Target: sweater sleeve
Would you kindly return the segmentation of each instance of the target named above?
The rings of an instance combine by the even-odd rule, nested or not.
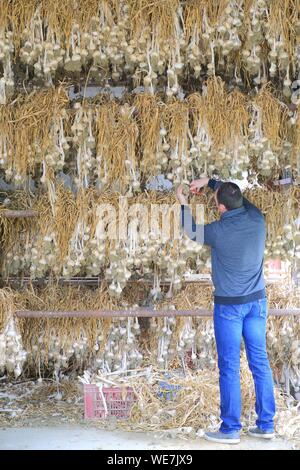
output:
[[[223,182],[223,181],[213,179],[209,179],[208,183],[208,187],[214,191],[215,191],[220,187]]]
[[[202,245],[214,246],[216,235],[216,227],[217,221],[210,224],[196,224],[195,220],[191,213],[190,208],[186,205],[181,205],[181,225],[185,232],[191,240],[196,242]]]

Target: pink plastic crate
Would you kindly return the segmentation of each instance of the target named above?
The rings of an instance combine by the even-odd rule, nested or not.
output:
[[[106,402],[107,412],[106,414],[104,403],[98,386],[94,384],[84,384],[84,391],[85,419],[92,420],[90,419],[105,418],[113,416],[123,419],[129,417],[131,408],[136,399],[135,395],[132,388],[128,387],[126,389],[124,398],[124,390],[117,387],[112,388],[110,387],[103,387],[102,391]]]

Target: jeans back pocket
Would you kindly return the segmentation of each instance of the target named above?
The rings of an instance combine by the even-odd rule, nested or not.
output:
[[[267,317],[267,298],[263,298],[258,300],[258,306],[259,316],[265,318]]]

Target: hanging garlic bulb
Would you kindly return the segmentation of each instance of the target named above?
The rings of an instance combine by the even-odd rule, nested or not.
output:
[[[250,159],[249,158],[247,146],[245,144],[237,142],[234,148],[233,153],[232,163],[230,169],[230,174],[233,178],[242,179],[248,174],[247,171]]]
[[[72,140],[77,152],[76,158],[77,168],[77,176],[75,179],[77,186],[87,188],[91,179],[96,161],[95,156],[95,140],[92,129],[94,116],[93,115],[93,110],[91,107],[85,108],[79,103],[75,103],[74,106],[76,112],[72,126],[72,130],[73,136]]]
[[[286,76],[283,82],[283,94],[286,98],[290,98],[292,94],[292,90],[291,88],[292,82],[290,79],[290,69],[288,65],[287,69]]]
[[[98,366],[103,372],[120,371],[126,372],[128,370],[137,368],[140,366],[143,356],[139,350],[138,341],[140,330],[138,319],[130,317],[126,319],[113,319],[112,325],[111,325],[103,355],[98,357],[96,362]]]
[[[253,105],[253,110],[252,119],[249,127],[250,135],[249,144],[249,148],[250,154],[254,155],[257,159],[257,164],[261,174],[265,176],[269,176],[271,174],[272,168],[278,164],[278,159],[271,149],[271,145],[268,139],[263,135],[262,126],[262,119],[261,110],[257,106]]]
[[[128,255],[128,248],[121,242],[117,242],[115,249],[111,251],[109,255],[110,263],[109,268],[107,268],[105,274],[107,279],[111,281],[111,283],[109,286],[109,291],[111,295],[116,297],[120,297],[124,287],[125,287],[127,280],[131,277],[131,273],[128,267],[128,263],[131,263],[131,259]]]
[[[95,344],[91,352],[90,344],[88,340],[88,336],[91,330],[85,330],[84,328],[77,332],[73,331],[66,335],[61,335],[57,328],[53,327],[49,330],[41,328],[37,342],[36,337],[32,337],[29,347],[27,361],[36,367],[38,359],[38,367],[39,375],[41,375],[41,369],[47,368],[48,371],[53,371],[55,376],[59,377],[60,374],[70,366],[71,359],[73,366],[81,368],[89,360],[92,365],[96,365],[103,356],[104,343],[105,337],[102,333],[103,329],[102,323],[97,324]]]
[[[3,134],[4,135],[0,135],[0,164],[1,168],[7,168],[8,164],[9,151],[10,147],[8,139],[8,137]]]
[[[195,20],[191,25],[191,19],[199,16],[199,6],[191,4],[172,8],[167,14],[171,31],[170,41],[166,41],[160,22],[154,25],[150,17],[158,13],[159,6],[155,5],[150,15],[147,7],[141,10],[145,13],[140,30],[135,30],[132,21],[132,12],[126,2],[119,2],[118,8],[109,7],[103,2],[85,26],[81,26],[74,17],[71,26],[70,34],[67,39],[59,25],[54,32],[38,6],[21,35],[21,45],[19,56],[29,75],[29,67],[33,67],[36,78],[43,79],[46,86],[51,85],[54,74],[59,69],[63,68],[65,72],[81,72],[83,67],[89,66],[89,78],[103,79],[109,77],[117,83],[124,74],[132,78],[135,86],[144,85],[147,91],[153,94],[160,76],[166,76],[167,69],[175,71],[175,84],[168,83],[167,95],[172,96],[178,93],[181,82],[189,75],[199,78],[202,70],[210,75],[226,71],[230,73],[233,69],[233,61],[237,52],[255,84],[259,85],[262,65],[269,70],[270,77],[274,77],[286,69],[291,59],[295,65],[295,69],[299,69],[299,45],[289,35],[280,21],[274,26],[273,5],[263,0],[255,0],[247,7],[239,0],[228,0],[225,8],[219,11],[211,10],[205,3],[201,7],[201,20]],[[0,62],[1,60],[1,39],[13,48],[13,32],[9,30],[10,26],[0,32]],[[291,26],[292,36],[296,35],[299,28],[299,22],[296,14],[294,18],[285,21]]]
[[[193,326],[192,317],[186,317],[184,320],[184,324],[182,330],[180,331],[178,340],[177,345],[177,352],[179,356],[183,356],[185,352],[191,350],[192,348],[195,349],[195,341],[196,331]]]
[[[286,394],[293,394],[296,399],[299,400],[300,372],[300,355],[299,341],[294,337],[297,336],[298,330],[298,326],[293,318],[290,318],[281,323],[281,327],[278,335],[278,323],[273,319],[268,322],[267,333],[267,343],[271,362],[274,363],[281,364],[281,373],[279,379],[279,381]]]
[[[292,85],[292,89],[294,89],[296,88],[295,92],[294,90],[291,96],[291,103],[296,104],[294,105],[299,105],[300,101],[300,80],[296,80]],[[296,116],[293,116],[294,120],[293,125],[296,121]]]
[[[196,353],[196,357],[194,358],[194,362],[198,368],[202,369],[209,368],[214,368],[217,362],[216,353],[214,334],[214,328],[212,320],[208,320],[196,319],[196,324],[198,324],[196,327],[196,347],[195,349]]]
[[[271,259],[279,259],[290,264],[296,261],[297,262],[298,257],[300,240],[299,231],[296,224],[294,220],[289,220],[289,207],[286,207],[286,218],[288,221],[283,225],[282,233],[274,238],[268,238],[266,244],[266,249],[265,254],[266,258]]]
[[[50,146],[48,147],[47,152],[44,159],[44,163],[45,167],[44,170],[46,173],[46,166],[50,167],[57,171],[61,171],[64,167],[66,155],[66,151],[69,149],[69,145],[65,136],[64,129],[64,120],[62,116],[58,121],[53,122],[51,126],[52,141]],[[45,173],[42,182],[45,182]]]
[[[257,164],[261,174],[267,176],[271,174],[271,172],[272,168],[276,165],[277,161],[276,155],[274,154],[270,148],[266,150],[265,150],[260,157],[257,162]]]
[[[90,239],[90,228],[87,224],[84,218],[80,218],[77,222],[69,244],[68,254],[63,266],[63,276],[67,278],[74,276],[79,274],[84,267],[86,263],[86,253],[88,250],[88,243]]]
[[[30,243],[29,244],[27,249],[25,252],[24,261],[25,261],[23,269],[29,267],[30,275],[33,279],[40,278],[44,277],[48,272],[52,270],[57,273],[57,266],[58,268],[57,260],[59,255],[59,251],[56,236],[54,232],[49,231],[43,238],[39,238]]]
[[[16,379],[22,374],[22,368],[26,358],[26,353],[23,347],[22,343],[21,336],[18,331],[17,325],[14,319],[11,317],[3,331],[0,335],[0,372],[3,374],[6,370],[9,375],[13,374]]]
[[[106,231],[105,233],[102,217],[101,206],[96,211],[96,215],[97,219],[95,232],[93,237],[89,240],[87,242],[85,253],[85,259],[86,271],[88,275],[92,275],[94,276],[99,275],[106,262],[106,248],[105,246],[107,235]]]
[[[0,104],[6,104],[7,100],[13,95],[14,89],[14,75],[12,65],[14,49],[13,40],[13,35],[11,31],[6,32],[0,28],[0,64],[2,64],[3,71],[3,75],[0,79]]]
[[[164,317],[163,322],[163,326],[159,332],[157,351],[157,362],[159,367],[163,369],[167,369],[170,360],[174,358],[175,350],[172,346],[172,337],[176,324],[176,319],[172,317]]]

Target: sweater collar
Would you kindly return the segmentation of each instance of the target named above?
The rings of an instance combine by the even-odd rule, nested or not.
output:
[[[233,217],[240,214],[245,212],[246,210],[244,206],[242,206],[242,207],[228,211],[222,214],[221,215],[221,219],[232,217]]]

